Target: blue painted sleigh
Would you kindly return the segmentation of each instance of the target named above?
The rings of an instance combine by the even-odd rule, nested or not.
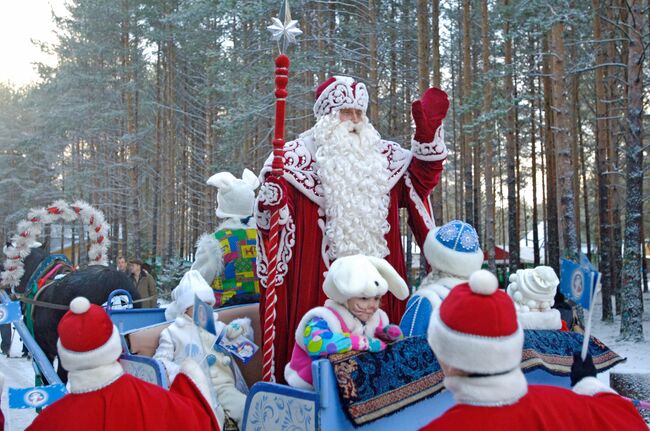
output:
[[[279,384],[261,382],[261,353],[240,369],[251,389],[246,402],[243,425],[244,431],[261,430],[416,430],[442,414],[454,404],[451,394],[443,389],[443,376],[438,363],[423,337],[412,337],[396,343],[379,353],[351,352],[313,362],[314,390],[302,390]],[[143,379],[163,386],[167,385],[166,377],[158,362],[151,358],[156,348],[159,334],[170,322],[165,322],[163,309],[142,309],[138,310],[109,310],[110,315],[122,335],[127,353],[121,357],[127,371]],[[582,334],[554,331],[527,331],[521,365],[529,383],[569,387],[569,375],[573,352],[581,349]],[[249,316],[253,323],[257,344],[261,345],[259,324],[258,303],[218,309],[219,319],[226,322],[238,317]],[[592,336],[589,348],[599,373],[625,360]]]

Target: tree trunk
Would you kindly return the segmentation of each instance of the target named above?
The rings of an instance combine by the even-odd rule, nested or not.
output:
[[[462,101],[463,113],[461,131],[462,161],[464,180],[464,195],[465,221],[471,225],[475,225],[473,203],[474,205],[473,192],[472,155],[472,145],[469,135],[469,129],[471,121],[471,110],[468,102],[470,98],[471,92],[472,75],[471,70],[472,66],[471,59],[471,39],[470,0],[463,0],[463,88]]]
[[[578,108],[578,124],[579,142],[580,164],[582,182],[583,192],[584,219],[585,227],[585,233],[587,252],[587,258],[591,261],[592,257],[591,231],[589,201],[589,189],[587,184],[586,171],[584,148],[585,144],[583,138],[581,114]]]
[[[506,125],[506,167],[508,202],[508,235],[509,253],[510,257],[509,262],[509,271],[513,274],[518,268],[520,263],[519,250],[519,233],[517,229],[517,210],[516,177],[515,173],[516,165],[515,118],[515,109],[513,105],[513,76],[514,72],[512,63],[513,55],[512,39],[510,15],[504,21],[504,66],[506,70],[506,75],[504,83],[504,95],[507,102]],[[503,0],[504,8],[508,9],[510,6],[510,0]]]
[[[485,211],[485,235],[483,243],[487,251],[488,261],[488,268],[491,272],[496,273],[495,247],[496,246],[495,235],[495,202],[493,180],[494,148],[494,140],[493,136],[494,126],[492,121],[488,121],[482,129],[484,130],[484,136],[483,140],[485,151],[485,162],[484,167],[486,208]],[[482,26],[481,40],[482,48],[482,70],[483,76],[487,81],[484,88],[483,103],[483,113],[492,112],[493,82],[488,77],[491,68],[490,59],[488,0],[481,0]]]
[[[629,43],[627,68],[628,72],[628,82],[627,117],[628,123],[626,153],[626,215],[621,302],[622,315],[621,320],[621,339],[639,342],[644,340],[642,317],[643,317],[643,307],[641,271],[641,256],[640,249],[641,243],[640,230],[643,199],[643,148],[642,144],[643,130],[642,118],[643,114],[643,42],[641,36],[645,28],[643,24],[644,19],[642,14],[643,0],[629,0],[630,12],[627,17]]]
[[[441,70],[440,47],[439,25],[440,13],[439,0],[432,0],[432,32],[431,53],[432,65],[433,87],[441,88]],[[442,224],[443,218],[443,203],[446,199],[443,196],[443,190],[447,189],[448,177],[444,174],[440,180],[440,184],[434,188],[432,198],[432,210],[434,221],[438,224]],[[447,210],[447,219],[449,217]]]
[[[560,197],[558,213],[563,215],[559,219],[562,233],[561,240],[562,253],[565,258],[578,262],[578,255],[575,218],[576,219],[573,190],[573,176],[574,170],[572,164],[569,130],[569,115],[566,102],[568,98],[564,82],[565,76],[564,63],[565,59],[564,40],[564,25],[561,21],[553,25],[551,32],[551,64],[553,92],[552,98],[554,117],[553,128],[557,170],[559,174],[558,179],[558,190]]]
[[[570,113],[570,137],[571,161],[573,169],[572,193],[574,199],[573,206],[575,210],[575,227],[577,252],[580,253],[582,248],[580,215],[580,170],[578,140],[580,134],[578,133],[579,123],[579,99],[580,74],[573,74],[570,79],[571,92],[570,95],[570,102],[571,106]],[[573,64],[578,63],[577,44],[572,44],[570,51],[570,58]],[[571,29],[571,35],[573,40],[577,39],[575,24]]]
[[[418,63],[418,86],[420,98],[429,87],[429,69],[428,64],[429,58],[428,47],[429,41],[428,0],[417,0],[417,19],[418,41],[417,57]]]
[[[378,64],[377,39],[376,25],[377,21],[377,0],[368,0],[369,24],[370,29],[368,45],[369,47],[369,75],[370,117],[371,123],[378,127],[379,123],[379,113]]]
[[[536,136],[535,105],[532,101],[530,116],[531,159],[532,195],[532,218],[533,240],[533,245],[534,265],[539,267],[540,263],[539,237],[538,226],[539,222],[538,218],[537,197],[537,161]],[[534,51],[535,46],[532,35],[529,35],[529,67],[531,71],[535,70]],[[529,90],[532,96],[533,102],[536,98],[535,78],[532,73],[529,76]]]
[[[462,146],[458,146],[457,123],[456,107],[457,105],[456,100],[462,98],[462,89],[457,90],[457,82],[458,74],[455,64],[460,62],[454,62],[452,59],[451,68],[451,77],[452,93],[451,102],[452,140],[454,144],[453,159],[454,171],[453,169],[454,187],[454,218],[459,219],[463,219],[462,212],[462,185],[460,184],[459,173],[459,161],[461,158],[459,153],[462,151]],[[460,45],[459,48],[456,52],[460,52]],[[460,26],[460,18],[458,23]],[[460,44],[460,36],[458,39]]]
[[[160,220],[160,211],[159,211],[162,193],[161,180],[162,154],[161,147],[162,123],[161,100],[161,82],[162,78],[161,57],[162,53],[160,43],[157,48],[155,75],[156,75],[156,84],[155,88],[156,96],[155,125],[154,137],[155,141],[155,152],[154,156],[155,160],[154,185],[155,191],[153,195],[152,224],[152,245],[155,256],[162,255],[162,248],[159,242],[159,229],[162,224]]]
[[[390,50],[390,94],[394,96],[389,98],[389,113],[388,124],[389,136],[394,139],[398,134],[398,110],[397,105],[398,99],[397,95],[398,79],[397,52],[396,50]],[[389,34],[391,46],[396,46],[398,39],[397,32],[395,26],[391,26]],[[395,22],[398,7],[395,0],[391,1],[390,17],[391,21]]]
[[[602,40],[601,17],[601,0],[592,0],[592,6],[594,10],[593,33],[596,44],[595,94],[596,100],[596,149],[595,154],[598,182],[598,192],[599,244],[598,248],[599,258],[598,268],[602,275],[601,283],[602,289],[602,321],[613,321],[613,311],[611,305],[611,298],[613,294],[610,253],[611,249],[611,229],[609,207],[609,170],[608,159],[609,137],[607,120],[608,114],[605,98],[604,68],[600,65],[605,64],[605,48],[602,42],[597,42]]]
[[[614,311],[617,316],[621,313],[621,290],[622,250],[623,246],[621,212],[621,200],[623,187],[622,170],[620,161],[623,136],[627,133],[622,123],[626,110],[623,103],[612,103],[615,101],[626,100],[625,92],[627,89],[626,85],[621,88],[620,82],[626,82],[625,72],[621,76],[621,69],[609,66],[606,76],[611,84],[606,87],[610,91],[607,97],[610,108],[609,117],[609,155],[610,167],[609,196],[611,231],[611,248],[610,253],[611,259],[612,289],[616,299],[616,307]],[[620,31],[620,27],[625,25],[627,18],[627,2],[623,0],[613,0],[608,8],[609,30],[607,49],[607,63],[627,63],[628,41]],[[623,40],[617,44],[614,40],[623,36]]]
[[[431,51],[432,64],[433,86],[439,88],[441,87],[441,67],[440,44],[439,26],[440,12],[440,0],[432,0],[432,40],[431,45],[432,53]]]
[[[545,243],[548,250],[548,258],[547,265],[550,266],[559,274],[560,270],[559,263],[559,244],[557,196],[557,178],[556,155],[553,128],[555,123],[554,114],[551,107],[554,89],[551,84],[551,74],[550,59],[547,54],[544,59],[543,68],[544,107],[545,115],[545,148],[547,180],[547,235],[545,238]],[[549,48],[548,41],[550,36],[548,34],[544,39],[544,44],[543,48],[544,52],[549,52]]]

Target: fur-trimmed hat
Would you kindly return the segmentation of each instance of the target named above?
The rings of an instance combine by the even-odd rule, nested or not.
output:
[[[190,270],[184,274],[177,287],[172,290],[171,297],[173,302],[169,305],[165,311],[165,315],[166,319],[171,320],[183,314],[189,307],[194,305],[195,301],[195,295],[204,302],[213,306],[216,301],[213,290],[207,283],[198,270]]]
[[[498,290],[498,281],[493,274],[485,270],[480,270],[471,275],[468,282],[454,287],[439,307],[435,309],[430,321],[428,331],[428,340],[437,358],[449,366],[469,373],[494,374],[506,372],[518,367],[521,361],[524,334],[519,324],[512,299],[502,291]]]
[[[368,93],[366,87],[363,83],[357,82],[353,78],[345,76],[333,76],[318,86],[316,93],[316,100],[313,108],[314,114],[317,120],[326,115],[344,109],[357,109],[366,112],[368,105]]]
[[[217,197],[217,204],[216,215],[221,218],[245,218],[251,216],[253,213],[255,198],[255,190],[260,184],[258,179],[252,171],[244,169],[241,180],[237,178],[229,172],[220,172],[212,176],[207,180],[207,184],[218,188]]]
[[[57,342],[57,349],[61,364],[67,371],[75,371],[92,369],[104,365],[108,365],[116,361],[122,352],[122,347],[119,332],[103,308],[95,304],[91,304],[86,297],[77,297],[70,302],[70,309],[61,320],[58,325],[59,338]]]
[[[459,220],[453,220],[440,227],[432,229],[427,235],[423,249],[428,263],[435,269],[466,279],[474,272],[481,269],[484,256],[479,244],[478,235],[473,227],[469,224]]]
[[[401,301],[409,296],[408,286],[399,274],[386,260],[370,256],[358,255],[339,257],[333,262],[328,272],[323,285],[324,292],[330,299],[344,305],[348,299],[356,297],[366,297],[383,296],[388,290]]]

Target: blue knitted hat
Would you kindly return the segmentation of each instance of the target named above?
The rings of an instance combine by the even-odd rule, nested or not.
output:
[[[480,269],[483,262],[483,253],[480,247],[478,235],[474,228],[469,224],[459,220],[453,220],[438,228],[432,229],[427,236],[424,246],[424,251],[426,259],[433,268],[464,278],[468,278],[470,274]]]

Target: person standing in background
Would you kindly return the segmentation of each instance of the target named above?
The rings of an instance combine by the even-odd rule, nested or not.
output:
[[[123,272],[128,272],[128,265],[125,256],[121,255],[117,257],[116,263],[116,267],[118,271]]]
[[[157,291],[154,278],[146,271],[142,267],[142,261],[138,259],[134,259],[130,262],[131,266],[131,278],[138,290],[142,299],[142,308],[157,308]]]

